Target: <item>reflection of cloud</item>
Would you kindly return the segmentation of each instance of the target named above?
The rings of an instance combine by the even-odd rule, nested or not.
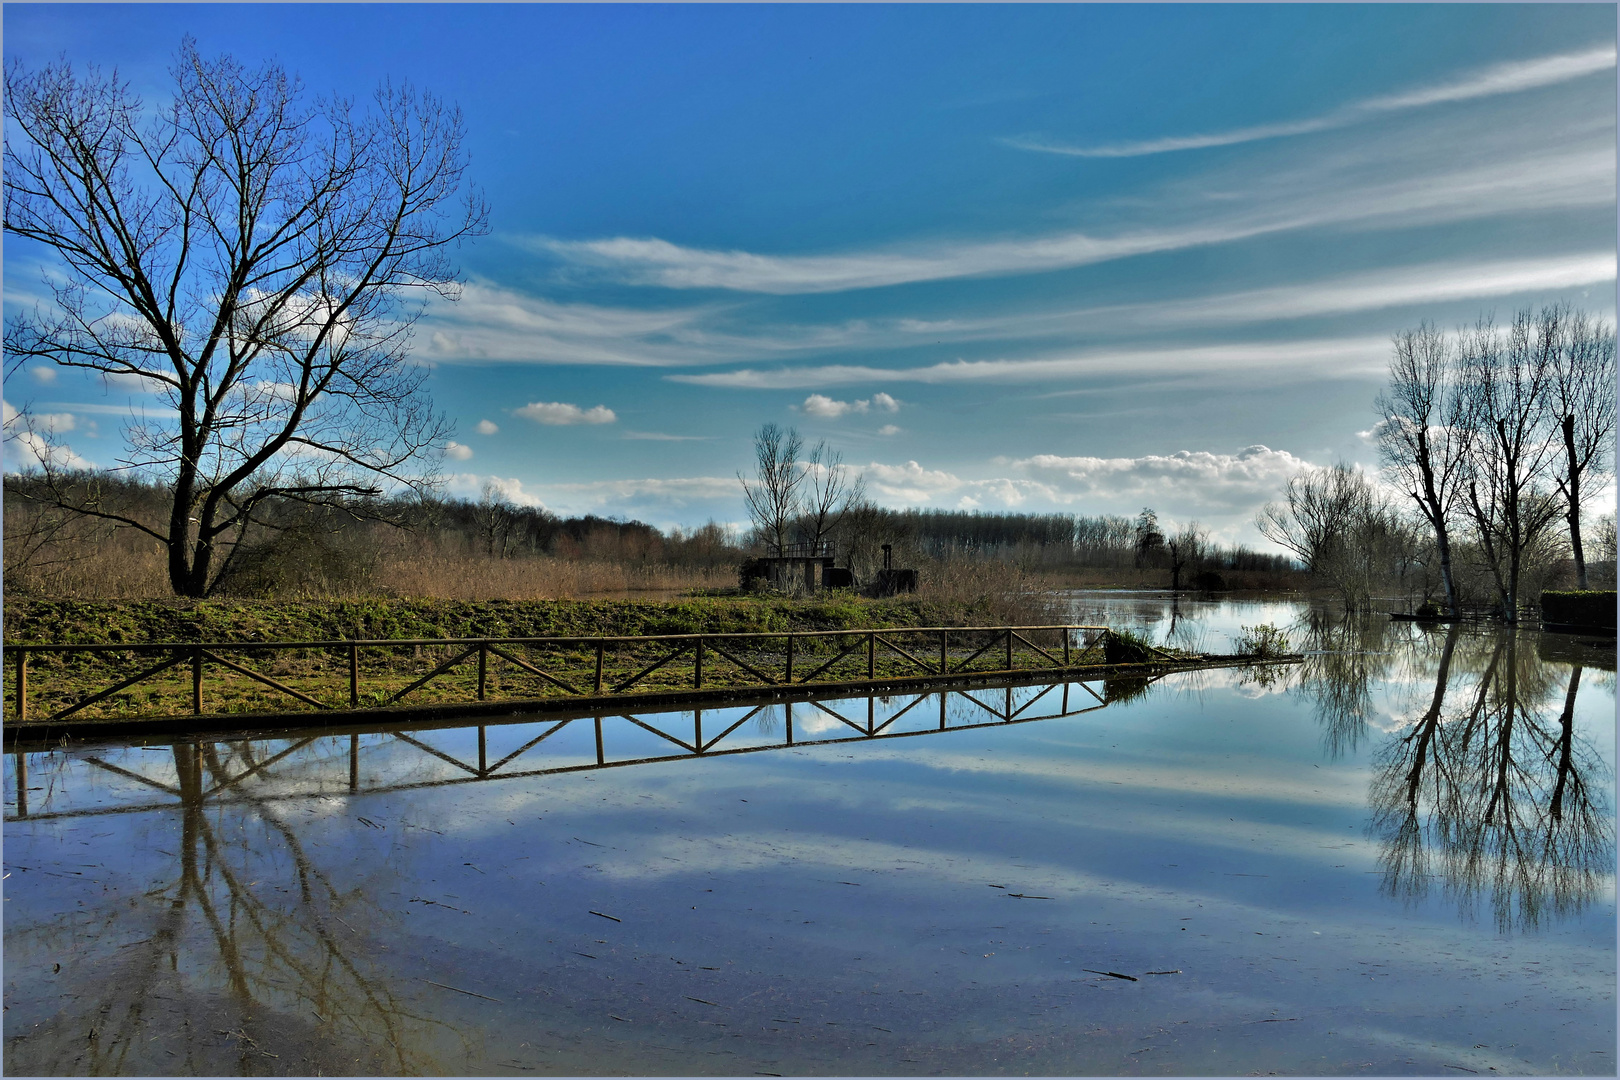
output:
[[[486,419],[480,419],[474,428],[479,434],[488,436],[495,434],[499,431],[499,427],[493,422]]]
[[[1129,157],[1230,145],[1340,128],[1386,114],[1442,103],[1458,102],[1541,88],[1615,68],[1616,48],[1606,45],[1594,49],[1499,64],[1450,81],[1407,92],[1385,95],[1353,102],[1325,114],[1301,120],[1258,125],[1209,134],[1162,138],[1129,143],[1086,147],[1068,146],[1032,139],[1005,139],[1006,144],[1017,148],[1068,156],[1098,158]]]
[[[446,445],[445,454],[447,458],[458,461],[470,460],[473,456],[473,451],[468,446],[450,440]]]

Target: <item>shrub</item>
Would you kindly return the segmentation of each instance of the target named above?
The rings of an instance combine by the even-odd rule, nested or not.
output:
[[[1237,655],[1250,656],[1260,659],[1269,659],[1287,654],[1289,647],[1287,636],[1283,631],[1271,624],[1261,624],[1254,626],[1243,626],[1239,629],[1243,632],[1236,642]]]
[[[1616,626],[1616,608],[1617,594],[1615,590],[1588,590],[1584,591],[1544,591],[1541,595],[1542,622],[1552,624],[1612,628]]]

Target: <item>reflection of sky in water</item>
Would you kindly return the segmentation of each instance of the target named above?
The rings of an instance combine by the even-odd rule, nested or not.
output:
[[[175,1068],[177,1059],[228,1071],[354,1071],[746,1073],[1248,1072],[1614,1072],[1613,682],[1586,668],[1571,715],[1571,756],[1596,801],[1597,850],[1608,870],[1552,888],[1536,919],[1499,927],[1488,873],[1470,898],[1436,849],[1426,873],[1390,889],[1391,837],[1369,801],[1412,763],[1391,751],[1432,704],[1443,639],[1402,631],[1379,638],[1374,665],[1305,664],[1266,687],[1232,670],[1172,676],[1144,696],[1081,715],[1017,724],[348,796],[349,737],[316,739],[238,784],[249,802],[6,824],[8,1069]],[[31,812],[169,799],[159,790],[83,763],[89,753],[163,783],[210,785],[210,769],[167,747],[30,756]],[[1494,638],[1453,641],[1443,725],[1455,734],[1428,759],[1460,771],[1488,748],[1491,722],[1467,711],[1510,675]],[[476,729],[412,733],[430,752],[383,734],[361,736],[362,785],[447,780],[478,766]],[[1512,654],[1520,740],[1559,730],[1572,668],[1540,659],[1530,636]],[[511,766],[595,765],[594,723],[570,722]],[[603,721],[609,761],[682,752],[667,739],[614,717]],[[793,710],[795,740],[857,735],[848,724],[801,702]],[[786,719],[780,706],[750,718],[721,745],[781,743]],[[553,724],[486,729],[486,767]],[[938,726],[938,697],[930,695],[889,728]],[[229,777],[295,745],[280,739],[218,769]],[[700,717],[705,741],[749,713],[717,708]],[[990,710],[952,698],[947,727],[988,720]],[[697,716],[656,717],[666,734],[691,743]],[[866,698],[824,704],[864,727]],[[913,701],[899,697],[871,704],[874,727]],[[8,763],[8,816],[15,808],[16,768]],[[1040,687],[1015,690],[1015,710],[1040,694]],[[1057,693],[1027,707],[1060,711]],[[1071,687],[1070,708],[1097,703]],[[1004,709],[999,688],[975,696]]]

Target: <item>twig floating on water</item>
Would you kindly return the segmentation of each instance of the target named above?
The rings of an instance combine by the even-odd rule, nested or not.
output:
[[[1182,973],[1181,969],[1170,969],[1172,970],[1156,971],[1149,971],[1144,973],[1148,975],[1161,975],[1178,974]]]
[[[689,996],[685,996],[690,1000],[715,1007],[725,1007],[707,1000]]]
[[[593,910],[589,910],[589,913],[618,923],[622,923],[622,919]]]
[[[1094,969],[1081,969],[1088,972],[1128,981],[1140,981],[1136,977],[1109,971],[1102,971]]]
[[[1053,899],[1052,897],[1029,894],[1015,893],[1009,892],[1005,894],[1010,898],[1029,899],[1048,900]]]
[[[494,1002],[501,1003],[501,999],[494,998],[483,994],[441,983],[423,977],[423,981],[435,986],[478,998]]]

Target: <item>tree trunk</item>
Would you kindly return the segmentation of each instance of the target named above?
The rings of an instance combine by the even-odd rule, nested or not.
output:
[[[1561,425],[1566,452],[1567,476],[1567,519],[1569,526],[1577,579],[1577,587],[1582,590],[1590,588],[1583,547],[1580,524],[1580,473],[1574,435],[1575,415],[1569,414],[1563,418]]]

